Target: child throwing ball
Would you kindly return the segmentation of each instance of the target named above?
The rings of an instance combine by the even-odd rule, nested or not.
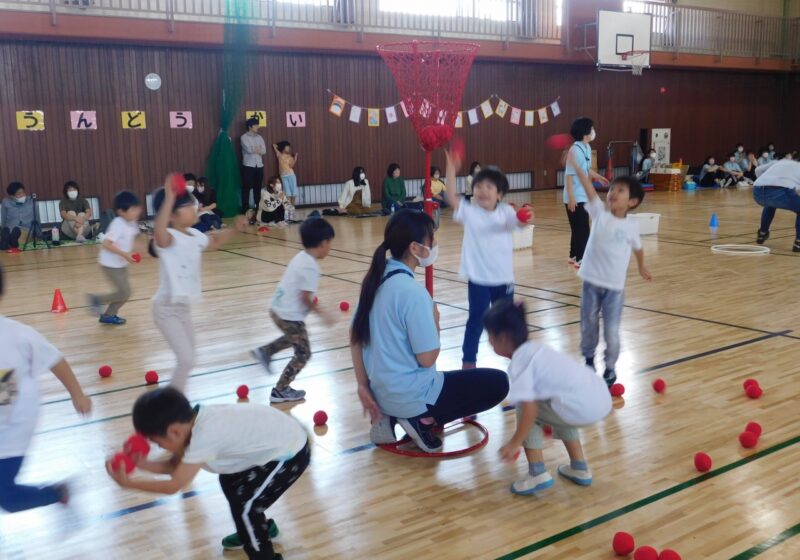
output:
[[[558,466],[559,475],[581,486],[591,486],[592,476],[581,446],[579,428],[593,424],[603,419],[611,411],[611,398],[603,381],[594,371],[567,355],[529,338],[524,304],[507,299],[492,307],[485,317],[484,322],[491,344],[498,355],[511,359],[508,372],[510,386],[508,399],[516,405],[517,427],[510,441],[499,450],[503,461],[513,462],[522,446],[528,461],[528,475],[511,486],[511,493],[526,495],[534,494],[553,486],[553,479],[545,467],[543,453],[543,426],[552,426],[554,437],[562,440],[570,458],[570,463]]]

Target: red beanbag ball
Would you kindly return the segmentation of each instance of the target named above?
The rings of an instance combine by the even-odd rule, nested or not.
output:
[[[237,388],[236,393],[239,399],[247,399],[249,394],[249,387],[246,385],[241,385]]]
[[[670,549],[664,549],[659,555],[658,560],[682,560],[681,556],[675,551]]]
[[[563,150],[567,148],[575,142],[569,134],[563,133],[561,134],[556,134],[548,137],[545,143],[548,148],[556,150]]]
[[[145,458],[150,452],[150,445],[146,438],[142,435],[137,433],[129,437],[123,447],[125,453],[132,456],[137,454]]]
[[[610,391],[611,395],[614,397],[621,397],[625,392],[625,386],[619,383],[616,383],[611,386]]]
[[[634,554],[634,560],[658,560],[658,553],[654,547],[648,546],[642,546],[637,549]]]
[[[134,461],[126,454],[121,452],[115,454],[112,459],[112,468],[115,472],[119,471],[120,466],[124,466],[125,471],[128,475],[134,470],[135,466]]]
[[[326,424],[328,419],[328,414],[324,411],[320,410],[315,413],[313,417],[313,421],[316,426],[322,426]]]
[[[753,448],[757,445],[758,441],[758,436],[752,432],[748,431],[743,431],[739,436],[739,440],[742,446],[749,449]]]
[[[756,384],[750,384],[746,390],[746,394],[749,398],[754,399],[758,399],[763,394],[763,390]]]
[[[157,372],[152,370],[145,373],[145,380],[147,384],[153,384],[157,383],[159,378]]]
[[[531,220],[533,216],[533,212],[527,207],[523,207],[516,212],[517,219],[522,223],[527,224]]]
[[[666,382],[662,379],[659,378],[654,381],[652,385],[654,390],[658,393],[661,394],[665,392],[666,388]]]
[[[134,262],[139,263],[140,263],[142,258],[140,253],[133,253],[131,256]]]
[[[112,369],[109,365],[104,365],[99,368],[98,373],[100,377],[105,378],[110,377],[112,374]]]
[[[712,466],[712,460],[708,454],[701,452],[697,452],[694,457],[694,464],[696,469],[701,472],[706,472],[710,470]]]
[[[743,382],[743,389],[746,391],[749,386],[754,384],[754,385],[758,386],[758,382],[755,379],[749,378]]]
[[[178,196],[183,195],[186,191],[186,181],[183,176],[183,175],[177,172],[175,172],[170,174],[169,179],[169,187],[172,188],[174,193]]]
[[[634,550],[635,544],[633,536],[625,532],[618,532],[613,536],[612,547],[615,553],[619,556],[626,556]]]
[[[749,422],[746,426],[745,431],[747,431],[753,433],[759,438],[762,432],[762,428],[760,424],[756,422]]]

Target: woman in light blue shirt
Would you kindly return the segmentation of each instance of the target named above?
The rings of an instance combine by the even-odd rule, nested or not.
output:
[[[395,442],[394,425],[397,421],[418,446],[426,452],[439,452],[443,443],[433,432],[434,427],[492,408],[501,402],[508,392],[508,377],[503,371],[491,369],[475,369],[442,373],[437,371],[435,365],[440,352],[438,308],[426,290],[414,277],[415,268],[432,265],[439,251],[434,240],[434,221],[424,213],[403,210],[393,215],[386,227],[383,241],[374,254],[370,268],[363,282],[358,307],[351,329],[351,353],[358,385],[358,396],[372,420],[371,440],[376,444]],[[392,258],[385,258],[388,250]]]
[[[574,160],[591,181],[598,181],[606,187],[609,181],[591,169],[591,162],[592,152],[590,144],[596,137],[593,121],[585,117],[580,117],[573,122],[571,128],[571,135],[575,141],[570,150],[572,158],[567,157],[567,162],[565,172],[565,185],[563,193],[563,199],[566,209],[571,231],[569,262],[579,266],[584,254],[590,231],[590,223],[589,216],[584,207],[588,200],[586,193],[577,178],[577,174],[570,160]]]

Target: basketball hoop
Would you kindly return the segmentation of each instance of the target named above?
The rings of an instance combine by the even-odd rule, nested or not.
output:
[[[412,41],[401,43],[393,43],[377,46],[378,52],[389,67],[399,91],[404,112],[412,125],[425,154],[424,209],[429,216],[433,216],[435,204],[432,200],[430,172],[432,151],[445,145],[451,138],[460,107],[465,83],[473,61],[479,47],[478,43],[429,41]],[[426,287],[433,296],[433,268],[429,266],[426,270]]]
[[[632,75],[637,76],[642,76],[644,67],[645,67],[646,57],[651,51],[639,50],[633,50],[619,54],[621,59],[630,63],[631,67]]]

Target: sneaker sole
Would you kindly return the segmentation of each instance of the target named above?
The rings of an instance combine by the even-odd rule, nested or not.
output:
[[[301,397],[294,398],[284,397],[276,397],[270,396],[270,402],[273,403],[295,402],[299,402],[300,401],[305,400],[305,396]]]
[[[554,484],[554,480],[550,479],[548,482],[542,483],[529,490],[521,491],[516,490],[512,483],[510,489],[513,494],[520,495],[530,495],[552,488]]]
[[[587,487],[591,485],[593,480],[592,478],[587,479],[583,479],[566,475],[560,470],[558,470],[558,474],[562,477],[572,482],[577,485]]]
[[[442,448],[441,446],[437,448],[431,448],[426,445],[419,434],[406,419],[398,419],[398,422],[419,448],[428,453],[436,453],[441,452]]]
[[[270,366],[271,361],[267,361],[263,359],[260,352],[256,349],[250,351],[251,356],[264,367],[268,374],[273,374]]]

